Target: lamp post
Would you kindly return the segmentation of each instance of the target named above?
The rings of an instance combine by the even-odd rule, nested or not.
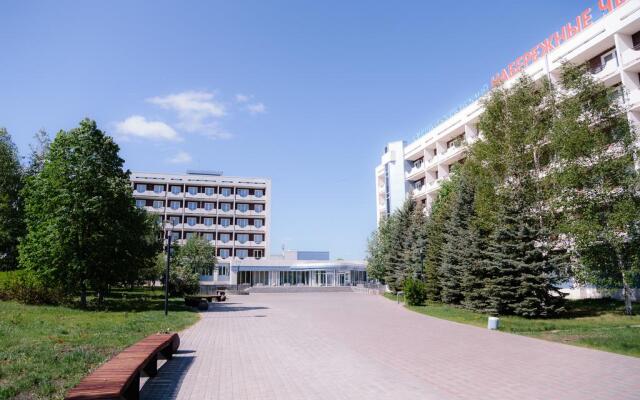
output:
[[[169,276],[171,255],[172,229],[172,224],[167,232],[168,232],[167,256],[166,266],[165,279],[165,290],[164,309],[164,313],[166,317],[168,314],[168,294]]]

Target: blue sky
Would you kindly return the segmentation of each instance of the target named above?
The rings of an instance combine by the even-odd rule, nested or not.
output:
[[[74,127],[85,116],[96,120],[102,129],[117,138],[127,169],[143,171],[182,172],[188,169],[222,170],[226,175],[263,176],[272,178],[272,251],[279,251],[282,244],[291,249],[330,250],[333,257],[360,258],[365,256],[366,239],[375,226],[375,198],[374,171],[386,142],[413,138],[415,134],[479,91],[500,69],[590,6],[598,17],[597,0],[495,1],[467,1],[215,1],[6,2],[0,3],[0,125],[7,128],[25,155],[35,132],[42,127],[51,133]]]

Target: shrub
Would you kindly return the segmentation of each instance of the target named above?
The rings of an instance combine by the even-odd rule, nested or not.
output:
[[[169,277],[169,291],[172,296],[180,296],[197,293],[199,290],[199,274],[194,271],[189,267],[177,263],[171,265]]]
[[[49,286],[44,282],[35,276],[32,272],[24,270],[18,270],[14,271],[9,271],[0,273],[0,300],[13,300],[27,304],[60,304],[66,300],[66,296],[63,291],[57,288]]]
[[[407,278],[404,283],[404,292],[406,301],[408,305],[413,306],[420,305],[424,304],[427,296],[427,292],[425,284],[420,280],[412,278]]]

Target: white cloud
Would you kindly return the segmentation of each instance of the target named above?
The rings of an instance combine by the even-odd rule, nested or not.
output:
[[[244,103],[248,101],[249,101],[252,96],[250,96],[239,93],[235,95],[235,101],[238,103]]]
[[[175,141],[181,140],[180,136],[172,127],[165,123],[160,121],[151,121],[142,116],[137,115],[133,115],[120,122],[116,123],[116,132],[125,137],[136,137],[148,139],[166,140]]]
[[[187,91],[181,93],[164,96],[158,96],[147,99],[148,102],[159,106],[166,109],[177,111],[182,116],[189,118],[197,117],[201,118],[208,117],[214,117],[218,118],[226,115],[226,111],[223,104],[214,100],[214,93],[202,91]]]
[[[175,164],[179,164],[190,163],[192,160],[192,156],[188,153],[184,151],[179,151],[176,155],[168,160],[170,163]]]
[[[259,114],[266,113],[266,108],[264,104],[260,102],[256,103],[247,105],[247,110],[248,110],[250,114]]]
[[[199,91],[187,91],[181,93],[164,96],[158,96],[147,99],[147,102],[157,105],[165,109],[177,112],[178,116],[178,121],[176,125],[183,131],[203,134],[211,138],[218,139],[225,139],[230,137],[229,133],[222,132],[217,120],[227,114],[225,106],[220,102],[214,100],[215,95],[211,92]]]

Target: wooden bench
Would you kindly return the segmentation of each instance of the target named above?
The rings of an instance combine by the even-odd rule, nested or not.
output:
[[[151,378],[157,375],[157,364],[158,356],[161,355],[168,360],[178,349],[180,342],[178,334],[173,334],[154,334],[140,341],[124,350],[83,379],[80,383],[68,392],[65,399],[69,400],[110,399],[120,399],[133,400],[139,398],[140,374],[143,373]]]
[[[214,300],[218,302],[224,302],[226,299],[226,293],[223,291],[217,291],[216,295],[212,294],[203,294],[189,295],[185,296],[185,305],[193,307],[199,307],[201,301],[206,301],[210,303]]]

